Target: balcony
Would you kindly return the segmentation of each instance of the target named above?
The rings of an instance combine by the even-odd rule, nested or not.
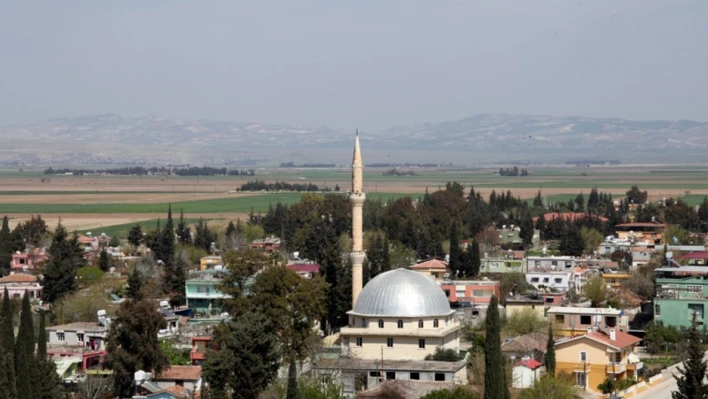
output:
[[[631,371],[639,370],[643,368],[643,364],[642,362],[638,362],[636,363],[631,363],[627,364],[627,369]]]
[[[620,374],[626,372],[626,363],[615,363],[611,362],[607,364],[607,373],[610,374]]]

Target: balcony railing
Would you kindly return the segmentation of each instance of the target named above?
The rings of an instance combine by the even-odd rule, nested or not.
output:
[[[622,373],[626,371],[626,363],[617,363],[611,362],[607,364],[607,373],[612,374],[617,374]]]

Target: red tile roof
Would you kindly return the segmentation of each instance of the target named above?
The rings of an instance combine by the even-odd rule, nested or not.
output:
[[[692,252],[676,256],[675,259],[695,260],[699,260],[708,259],[708,251],[695,251],[697,252]]]
[[[156,394],[163,393],[168,393],[174,397],[181,399],[185,398],[184,399],[188,398],[189,395],[189,391],[183,387],[181,386],[176,385],[166,388],[161,391],[156,393],[155,396],[159,396]]]
[[[290,264],[286,266],[288,270],[293,270],[297,272],[311,273],[315,273],[319,272],[320,266],[317,264]]]
[[[164,370],[161,374],[156,380],[197,380],[200,378],[202,369],[201,366],[172,366],[170,369]]]
[[[556,345],[560,345],[584,338],[588,338],[611,347],[616,350],[622,350],[632,345],[639,343],[641,339],[627,333],[615,329],[616,336],[614,341],[608,335],[600,331],[595,331],[579,336],[558,341],[556,341]]]
[[[541,365],[542,364],[534,359],[528,359],[516,363],[514,366],[518,366],[520,365],[524,366],[533,370],[540,367]]]
[[[412,266],[411,265],[411,269],[415,270],[420,269],[444,269],[448,268],[448,263],[437,259],[431,259],[426,261],[425,261]]]
[[[15,283],[30,283],[37,282],[37,277],[32,275],[26,274],[15,274],[13,275],[9,275],[3,278],[0,278],[0,284]]]

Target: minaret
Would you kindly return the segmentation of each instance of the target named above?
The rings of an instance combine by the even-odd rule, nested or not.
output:
[[[363,167],[358,132],[357,128],[354,151],[352,169],[352,189],[349,196],[350,201],[352,205],[352,249],[350,256],[352,263],[352,308],[353,308],[362,289],[362,274],[363,262],[366,256],[363,250],[363,207],[365,199],[365,194],[363,190]]]

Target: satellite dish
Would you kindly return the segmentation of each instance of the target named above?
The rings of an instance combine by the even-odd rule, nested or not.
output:
[[[672,236],[673,243],[676,245],[678,245],[679,242],[678,238],[674,236],[673,238]]]
[[[670,251],[666,253],[665,257],[668,259],[672,259],[673,257],[673,252]]]

